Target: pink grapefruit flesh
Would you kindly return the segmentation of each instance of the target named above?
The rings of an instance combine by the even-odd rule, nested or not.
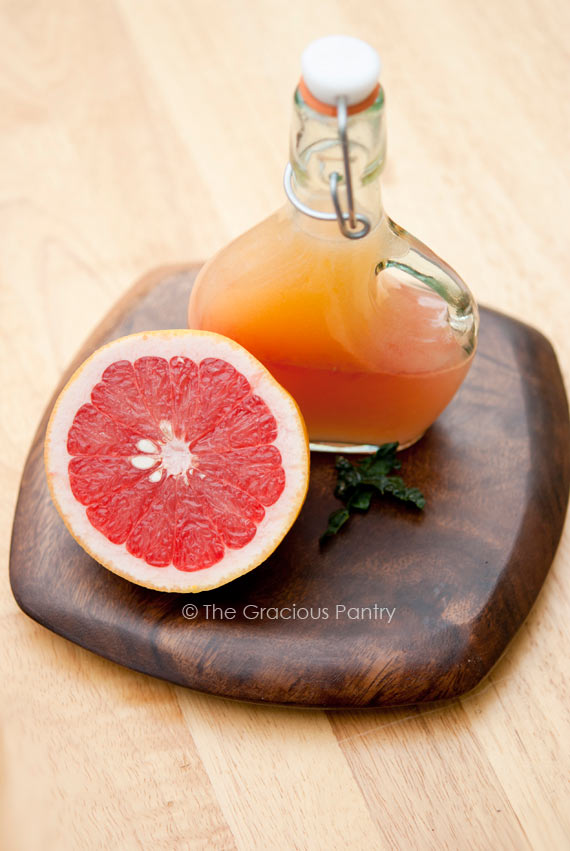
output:
[[[121,338],[96,351],[74,374],[57,399],[48,425],[45,446],[46,471],[53,500],[70,532],[86,551],[108,569],[140,585],[165,591],[194,592],[217,587],[258,566],[276,548],[298,515],[308,488],[309,455],[306,428],[296,403],[255,358],[235,342],[214,333],[182,330],[149,332]]]

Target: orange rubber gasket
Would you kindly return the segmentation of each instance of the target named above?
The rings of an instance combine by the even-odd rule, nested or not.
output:
[[[333,117],[337,115],[337,110],[336,106],[324,103],[313,96],[307,87],[302,77],[301,77],[298,88],[305,103],[317,112]],[[380,87],[379,82],[368,97],[358,103],[348,107],[347,112],[349,116],[359,112],[367,108],[373,104],[377,97]]]

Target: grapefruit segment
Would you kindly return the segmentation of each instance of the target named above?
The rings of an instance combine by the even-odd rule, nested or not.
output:
[[[123,337],[98,350],[76,371],[57,400],[48,425],[45,448],[46,471],[52,497],[70,532],[95,559],[112,571],[146,587],[180,592],[199,591],[218,586],[256,567],[274,550],[294,521],[307,494],[309,458],[307,433],[296,403],[256,359],[234,341],[206,331],[159,331]]]
[[[263,505],[270,506],[279,498],[284,486],[284,472],[281,462],[281,455],[274,445],[261,445],[263,446],[230,451],[226,453],[195,450],[199,458],[200,470],[207,475],[209,479],[216,481],[231,481],[248,494],[254,494]]]
[[[160,492],[155,494],[150,506],[146,512],[133,527],[126,541],[126,545],[128,552],[137,557],[143,559],[150,565],[157,567],[166,567],[173,561],[174,532],[176,515],[176,481],[174,477],[167,477],[162,485]]]
[[[140,395],[153,422],[160,427],[160,423],[165,421],[172,422],[172,392],[169,365],[163,358],[151,357],[140,357],[134,363],[135,378]]]
[[[71,458],[68,466],[69,482],[74,496],[80,503],[87,506],[97,504],[106,497],[123,489],[136,485],[139,481],[143,481],[146,488],[152,490],[153,486],[148,480],[148,474],[133,467],[129,458],[93,456],[76,456]]]
[[[111,418],[95,408],[92,404],[85,404],[78,410],[68,436],[68,451],[72,456],[89,455],[109,455],[128,456],[134,454],[136,450],[136,444],[139,439],[137,432],[112,420]]]
[[[274,417],[264,401],[258,395],[250,395],[241,401],[212,427],[192,442],[193,451],[200,451],[204,449],[217,449],[224,452],[229,448],[251,447],[272,444],[277,435],[277,425]]]
[[[224,545],[212,518],[204,510],[204,506],[194,482],[188,488],[178,480],[177,486],[176,523],[175,530],[174,563],[177,568],[184,571],[200,570],[209,567],[222,559],[224,554]]]
[[[240,373],[229,363],[218,358],[206,358],[199,364],[198,383],[199,402],[193,419],[186,426],[185,439],[191,444],[202,436],[210,433],[216,429],[221,420],[230,413],[235,406],[243,399],[251,394],[251,388],[245,376]]]
[[[115,544],[123,544],[144,515],[151,506],[156,497],[156,486],[152,485],[144,478],[140,478],[134,484],[108,493],[87,507],[86,514],[93,528],[103,533],[108,540]]]
[[[117,422],[139,434],[156,439],[161,438],[158,426],[152,419],[136,381],[135,371],[132,362],[122,360],[110,364],[104,372],[101,379],[93,389],[91,395],[91,401],[95,408],[113,422]]]
[[[170,359],[170,375],[172,391],[173,411],[173,430],[175,435],[181,438],[186,438],[186,428],[195,421],[196,414],[199,409],[199,388],[198,365],[187,357],[177,356]]]

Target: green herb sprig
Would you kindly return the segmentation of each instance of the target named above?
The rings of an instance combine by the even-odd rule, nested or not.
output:
[[[392,471],[401,469],[401,463],[396,454],[398,443],[388,443],[380,446],[376,453],[355,464],[341,455],[336,458],[337,481],[335,489],[335,496],[344,503],[345,507],[334,512],[329,516],[327,528],[319,540],[321,544],[337,533],[355,511],[367,512],[374,497],[388,495],[421,510],[425,507],[426,501],[424,496],[418,488],[406,486],[402,478],[398,476],[389,475]]]

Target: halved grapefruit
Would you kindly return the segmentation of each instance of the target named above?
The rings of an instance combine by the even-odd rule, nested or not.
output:
[[[51,496],[69,531],[89,554],[108,569],[140,585],[164,591],[196,592],[220,586],[258,566],[278,546],[298,515],[308,488],[309,456],[307,431],[296,403],[261,364],[239,344],[214,333],[189,330],[143,332],[118,339],[96,351],[74,374],[59,396],[48,423],[45,445],[45,463]]]

